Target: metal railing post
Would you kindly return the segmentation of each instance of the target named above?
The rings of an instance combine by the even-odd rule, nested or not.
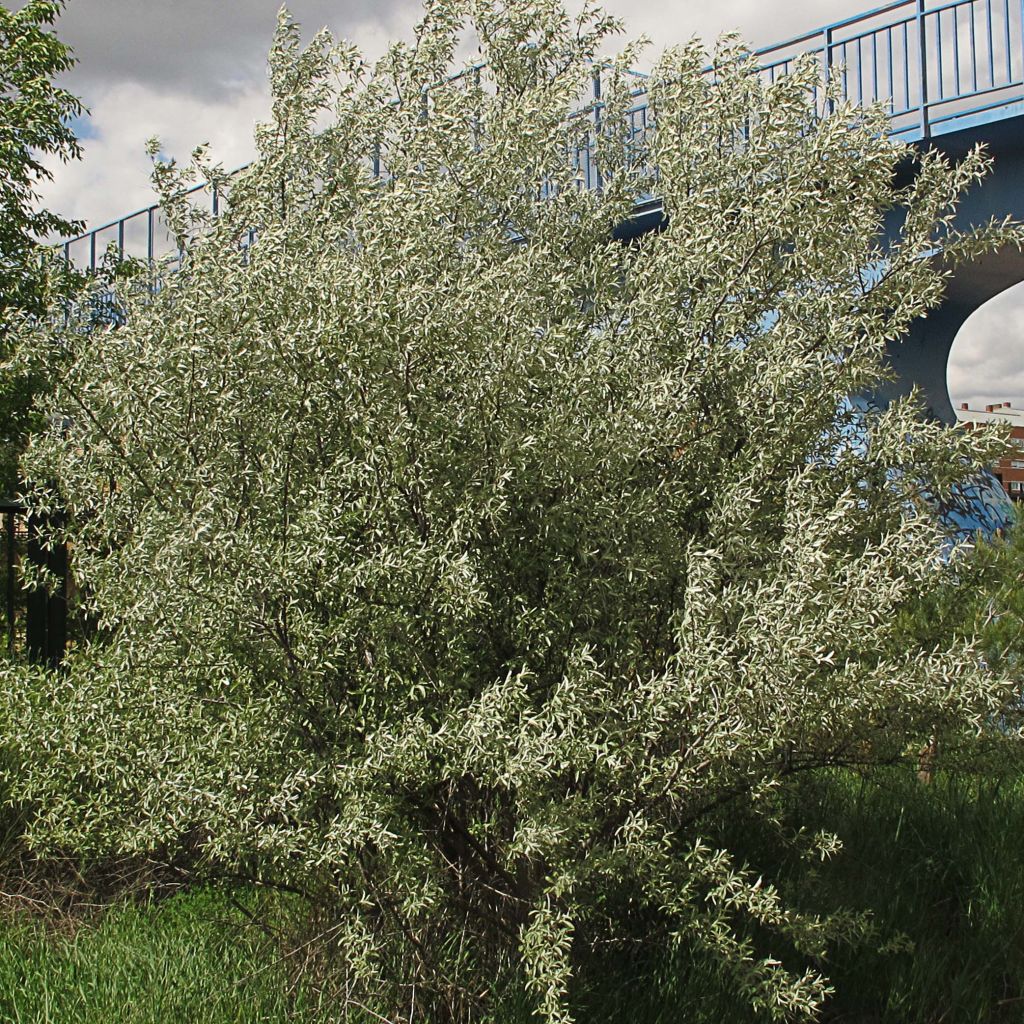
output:
[[[154,263],[155,250],[154,245],[155,223],[155,210],[151,206],[147,211],[147,259],[150,264]]]
[[[919,99],[920,109],[920,123],[922,138],[927,139],[929,135],[928,108],[928,69],[925,15],[926,15],[926,0],[916,0],[916,21],[918,29],[919,55],[920,95]]]
[[[1024,0],[1021,0],[1020,9],[1020,19],[1019,23],[1021,38],[1021,57],[1022,61],[1021,68],[1021,82],[1024,83]]]
[[[826,94],[825,111],[829,116],[833,113],[834,105],[829,92],[831,84],[831,55],[833,32],[832,27],[827,27],[823,33],[824,42],[823,57],[824,61],[823,76],[823,84]]]

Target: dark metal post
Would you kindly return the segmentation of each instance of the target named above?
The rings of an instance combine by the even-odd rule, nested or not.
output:
[[[920,97],[920,123],[922,138],[926,139],[930,136],[928,114],[928,71],[926,25],[925,17],[926,13],[926,0],[917,0],[916,22],[918,31],[919,53]]]
[[[29,660],[38,663],[45,663],[47,654],[47,638],[48,602],[46,590],[39,588],[28,590],[26,597],[26,650]],[[46,555],[41,543],[39,517],[30,514],[27,521],[28,532],[26,554],[27,561],[32,565],[46,567]]]
[[[598,67],[593,74],[594,123],[593,165],[595,188],[599,193],[602,189],[601,173],[597,158],[598,141],[602,125],[601,86],[600,70]]]
[[[31,661],[56,669],[62,662],[66,646],[67,624],[67,576],[68,558],[66,545],[58,545],[49,550],[44,546],[49,526],[61,526],[62,518],[58,513],[49,523],[34,515],[28,516],[28,540],[26,556],[30,563],[45,569],[57,579],[56,589],[38,588],[28,591],[26,605],[26,651]]]
[[[67,598],[68,576],[68,552],[66,544],[62,543],[49,548],[47,561],[49,570],[57,580],[56,590],[49,593],[47,603],[46,662],[51,669],[59,668],[65,653],[67,638]],[[63,514],[57,513],[51,518],[50,525],[55,528],[62,527],[64,522]]]

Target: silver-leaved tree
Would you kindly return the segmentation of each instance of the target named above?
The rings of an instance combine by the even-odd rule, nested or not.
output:
[[[933,153],[917,157],[911,185],[894,184],[907,151],[886,137],[885,112],[824,103],[812,60],[770,86],[729,39],[708,59],[698,44],[665,53],[646,83],[652,126],[629,131],[633,51],[601,65],[601,107],[582,108],[614,23],[593,9],[574,19],[554,0],[435,0],[410,45],[395,46],[373,68],[322,35],[305,51],[285,16],[272,51],[273,119],[257,131],[258,161],[230,180],[200,157],[196,165],[230,200],[215,222],[193,215],[173,165],[156,170],[181,255],[159,273],[115,280],[116,323],[99,327],[87,303],[25,336],[24,359],[64,356],[47,435],[35,439],[26,462],[37,506],[66,508],[77,589],[98,626],[55,677],[9,668],[1,678],[15,792],[38,807],[33,840],[88,851],[153,852],[303,891],[329,916],[329,937],[350,998],[387,1017],[427,1006],[431,1020],[475,1019],[497,979],[517,979],[547,1022],[571,1020],[574,970],[591,949],[642,934],[716,959],[751,1001],[779,1020],[811,1018],[828,991],[825,977],[780,963],[774,945],[816,958],[851,921],[802,915],[715,841],[711,820],[731,805],[770,814],[770,793],[792,773],[878,755],[934,728],[978,728],[1008,696],[966,644],[909,651],[893,625],[900,609],[940,584],[949,546],[929,501],[994,453],[992,438],[924,423],[912,401],[874,412],[849,401],[883,379],[885,346],[941,296],[943,276],[958,259],[1017,238],[1000,225],[963,238],[950,227],[958,196],[986,171],[980,153],[953,167]],[[645,194],[664,203],[662,230],[621,242],[615,234]],[[481,63],[455,78],[466,30],[479,43]],[[580,152],[590,146],[601,187],[582,188]],[[818,835],[806,853],[829,856],[838,843]]]

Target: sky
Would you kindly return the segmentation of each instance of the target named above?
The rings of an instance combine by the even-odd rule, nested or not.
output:
[[[44,186],[43,197],[50,209],[96,226],[152,203],[144,141],[155,134],[162,140],[164,153],[184,159],[198,143],[209,142],[212,156],[230,169],[252,158],[252,125],[268,115],[266,57],[280,0],[70,0],[56,33],[72,47],[79,62],[63,83],[82,98],[90,113],[77,124],[84,151],[83,160],[54,168],[54,181]],[[721,32],[736,31],[754,47],[777,42],[875,6],[875,0],[718,0],[714,3],[666,3],[662,0],[605,0],[606,9],[626,21],[626,39],[645,34],[652,42],[651,53],[698,36],[711,43]],[[1021,284],[983,306],[963,327],[951,355],[948,380],[954,408],[964,400],[975,408],[1005,400],[1024,407],[1024,288]],[[379,55],[389,40],[408,37],[418,17],[419,3],[408,0],[290,0],[289,7],[308,39],[322,26],[358,45],[368,57]]]

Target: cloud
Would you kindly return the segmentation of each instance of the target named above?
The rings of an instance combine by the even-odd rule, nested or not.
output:
[[[254,122],[267,117],[267,102],[264,89],[252,87],[219,102],[181,94],[174,95],[129,81],[106,88],[94,98],[88,138],[83,139],[83,160],[61,167],[46,191],[46,204],[72,217],[85,219],[94,227],[153,202],[149,181],[150,162],[143,149],[148,136],[159,135],[164,153],[185,160],[198,143],[209,142],[214,157],[230,169],[249,161],[254,154],[252,139]],[[141,109],[146,112],[144,119],[132,115]]]
[[[230,3],[207,0],[71,0],[58,25],[58,34],[72,46],[79,63],[67,80],[87,95],[116,83],[137,83],[158,91],[222,101],[226,95],[243,94],[263,79],[266,55],[275,26],[279,3],[275,0],[236,0]],[[407,29],[414,21],[416,6],[408,0],[348,0],[342,5],[332,0],[294,0],[288,6],[308,37],[327,24],[337,33],[366,46]]]
[[[709,43],[725,32],[735,31],[753,47],[771,45],[824,26],[837,20],[855,15],[874,5],[856,0],[819,0],[815,2],[767,3],[762,0],[722,0],[714,4],[667,4],[653,0],[609,0],[605,5],[609,11],[625,20],[627,38],[643,34],[651,39],[655,50],[685,42],[696,35]]]
[[[949,362],[948,383],[951,400],[955,407],[965,401],[973,408],[1008,400],[1016,407],[1024,407],[1024,284],[1020,284],[1000,294],[976,311],[963,326],[954,343]]]
[[[160,135],[167,153],[183,158],[200,142],[210,141],[214,157],[230,167],[246,162],[255,152],[249,140],[253,121],[267,117],[266,56],[276,21],[279,0],[238,0],[228,4],[207,0],[71,0],[57,27],[58,35],[73,47],[79,63],[66,78],[67,86],[82,96],[91,113],[82,123],[83,161],[54,168],[55,181],[42,189],[49,207],[95,226],[149,203],[148,164],[142,152],[145,138]],[[724,30],[737,29],[756,46],[859,10],[856,0],[768,5],[758,0],[726,0],[714,6],[666,5],[655,0],[609,0],[608,9],[626,20],[626,37],[650,35],[655,51],[698,35],[710,41]],[[390,38],[408,37],[420,11],[416,0],[293,0],[288,5],[309,39],[322,25],[358,44],[370,58],[381,54]]]
[[[79,63],[66,81],[89,99],[114,84],[133,82],[156,90],[223,101],[224,96],[246,91],[263,79],[266,55],[277,18],[278,0],[238,0],[226,3],[207,0],[71,0],[57,27],[59,36],[72,46]],[[608,0],[606,9],[626,21],[626,39],[646,34],[657,49],[698,36],[711,41],[724,31],[737,30],[753,45],[767,44],[858,12],[864,5],[856,0],[831,0],[773,5],[757,0],[725,0],[715,5],[666,5],[655,0]],[[380,54],[389,38],[407,37],[419,14],[420,5],[412,0],[293,0],[287,5],[309,39],[321,26],[361,46],[370,55]]]

